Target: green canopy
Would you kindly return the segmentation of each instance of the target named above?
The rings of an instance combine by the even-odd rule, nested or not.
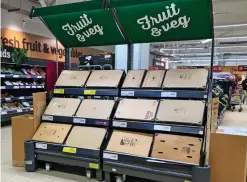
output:
[[[80,47],[106,45],[111,45],[133,43],[137,43],[160,42],[182,40],[191,40],[212,38],[211,1],[209,0],[113,0],[109,1],[103,0],[93,0],[84,2],[68,4],[64,5],[41,8],[36,8],[32,10],[31,17],[40,17],[50,30],[65,47]]]

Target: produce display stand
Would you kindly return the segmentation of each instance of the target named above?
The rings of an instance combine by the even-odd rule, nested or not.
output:
[[[213,21],[212,2],[207,0],[188,0],[174,1],[158,0],[154,1],[146,0],[125,1],[125,0],[96,0],[42,8],[33,8],[29,17],[39,17],[65,48],[65,61],[66,69],[70,68],[69,48],[106,45],[128,44],[128,52],[127,69],[130,70],[132,66],[132,49],[131,44],[136,43],[163,42],[168,41],[188,40],[212,39],[211,60],[211,68],[213,67],[214,49],[214,36]],[[103,158],[103,163],[97,167],[105,172],[105,181],[110,182],[112,174],[119,174],[116,180],[120,182],[125,180],[126,175],[159,181],[190,182],[210,182],[210,166],[207,166],[208,162],[208,149],[210,128],[211,114],[212,86],[212,71],[210,69],[207,86],[204,90],[198,90],[162,89],[158,90],[148,89],[117,89],[110,91],[103,88],[55,88],[54,94],[61,95],[101,95],[128,97],[164,98],[198,99],[207,101],[207,105],[203,125],[189,125],[150,123],[149,122],[139,123],[135,121],[120,121],[114,119],[112,127],[121,129],[126,128],[132,130],[141,130],[150,132],[186,134],[199,137],[203,139],[202,146],[201,159],[199,165],[161,160],[148,157],[140,157],[107,151],[101,151],[99,155]],[[40,149],[37,149],[33,142],[26,142],[26,154],[26,171],[34,171],[35,167],[35,161],[39,156]],[[53,155],[64,156],[59,161],[70,160],[67,164],[71,164],[70,158],[75,159],[72,165],[76,165],[80,161],[74,158],[77,154],[64,154],[61,150]],[[60,120],[60,118],[45,116],[44,120],[49,120],[53,119]],[[74,121],[74,117],[65,119],[66,123]],[[47,161],[54,159],[48,155]],[[90,162],[85,165],[90,166]]]

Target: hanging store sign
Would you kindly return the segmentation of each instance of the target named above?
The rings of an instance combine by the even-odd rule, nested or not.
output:
[[[247,71],[247,65],[239,65],[238,67],[238,71]]]

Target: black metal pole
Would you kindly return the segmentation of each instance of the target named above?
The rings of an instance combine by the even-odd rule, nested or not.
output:
[[[128,47],[127,55],[128,53],[127,58],[127,71],[131,70],[133,66],[132,59],[133,48],[132,44],[129,44],[127,45]]]
[[[65,70],[70,70],[71,68],[71,61],[70,48],[65,48]]]

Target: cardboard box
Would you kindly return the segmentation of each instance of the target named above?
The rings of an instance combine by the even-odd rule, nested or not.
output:
[[[189,123],[198,124],[202,124],[204,113],[205,107],[205,103],[204,101],[186,100],[171,100],[165,99],[160,101],[160,103],[157,114],[156,119],[161,122],[166,121],[174,122]]]
[[[163,84],[163,87],[168,88],[194,88],[205,89],[207,84],[208,72],[208,70],[206,69],[172,69],[167,71]]]
[[[57,81],[56,82],[55,86],[69,86],[80,87],[84,87],[86,81],[90,73],[89,71],[81,71],[63,70],[60,75]]]
[[[128,73],[124,81],[122,88],[140,88],[142,83],[145,71],[146,70],[131,70],[129,71],[128,72]]]
[[[144,88],[160,88],[162,85],[163,79],[165,74],[165,70],[149,70],[146,75],[142,86]]]
[[[219,103],[219,98],[213,98],[212,101],[212,109],[211,124],[211,132],[216,132],[218,125],[218,119]]]
[[[34,133],[37,130],[40,124],[41,117],[44,112],[46,108],[46,93],[44,92],[37,92],[39,93],[35,93],[31,94],[33,95],[33,108],[34,124]]]
[[[158,105],[158,100],[154,100],[136,99],[122,99],[119,104],[115,113],[115,118],[122,119],[140,120],[149,121],[154,121],[155,115]]]
[[[89,149],[100,150],[100,147],[103,141],[104,137],[106,133],[106,129],[105,128],[87,127],[78,126],[74,126],[68,137],[66,141],[66,145],[73,147],[84,148]]]
[[[147,157],[148,157],[150,151],[151,143],[152,145],[153,134],[148,134],[137,132],[122,131],[114,130],[111,137],[107,147],[107,150],[117,152],[130,154],[138,156]]]
[[[25,157],[24,148],[24,143],[26,140],[30,140],[35,132],[34,122],[34,118],[33,115],[29,114],[24,114],[26,115],[23,115],[12,117],[12,163],[14,166],[23,167],[25,166],[24,155]]]
[[[80,99],[72,98],[53,98],[49,104],[47,108],[44,113],[45,114],[49,115],[66,116],[73,116],[76,112],[77,108],[78,108],[81,101]]]
[[[157,158],[173,161],[175,161],[194,164],[199,164],[201,147],[201,142],[202,142],[200,138],[183,136],[174,135],[166,134],[160,134],[156,133],[155,136],[152,152],[152,157]]]
[[[120,85],[119,84],[124,72],[123,70],[93,70],[86,84],[86,87],[111,87],[116,88]]]
[[[86,118],[103,119],[109,119],[113,109],[115,102],[114,100],[106,100],[88,99],[84,99],[81,103],[81,104],[78,110],[77,111],[76,116]]]
[[[38,129],[32,139],[34,140],[41,141],[56,143],[60,143],[60,144],[64,143],[64,141],[72,126],[73,125],[65,124],[49,123],[43,122]]]

